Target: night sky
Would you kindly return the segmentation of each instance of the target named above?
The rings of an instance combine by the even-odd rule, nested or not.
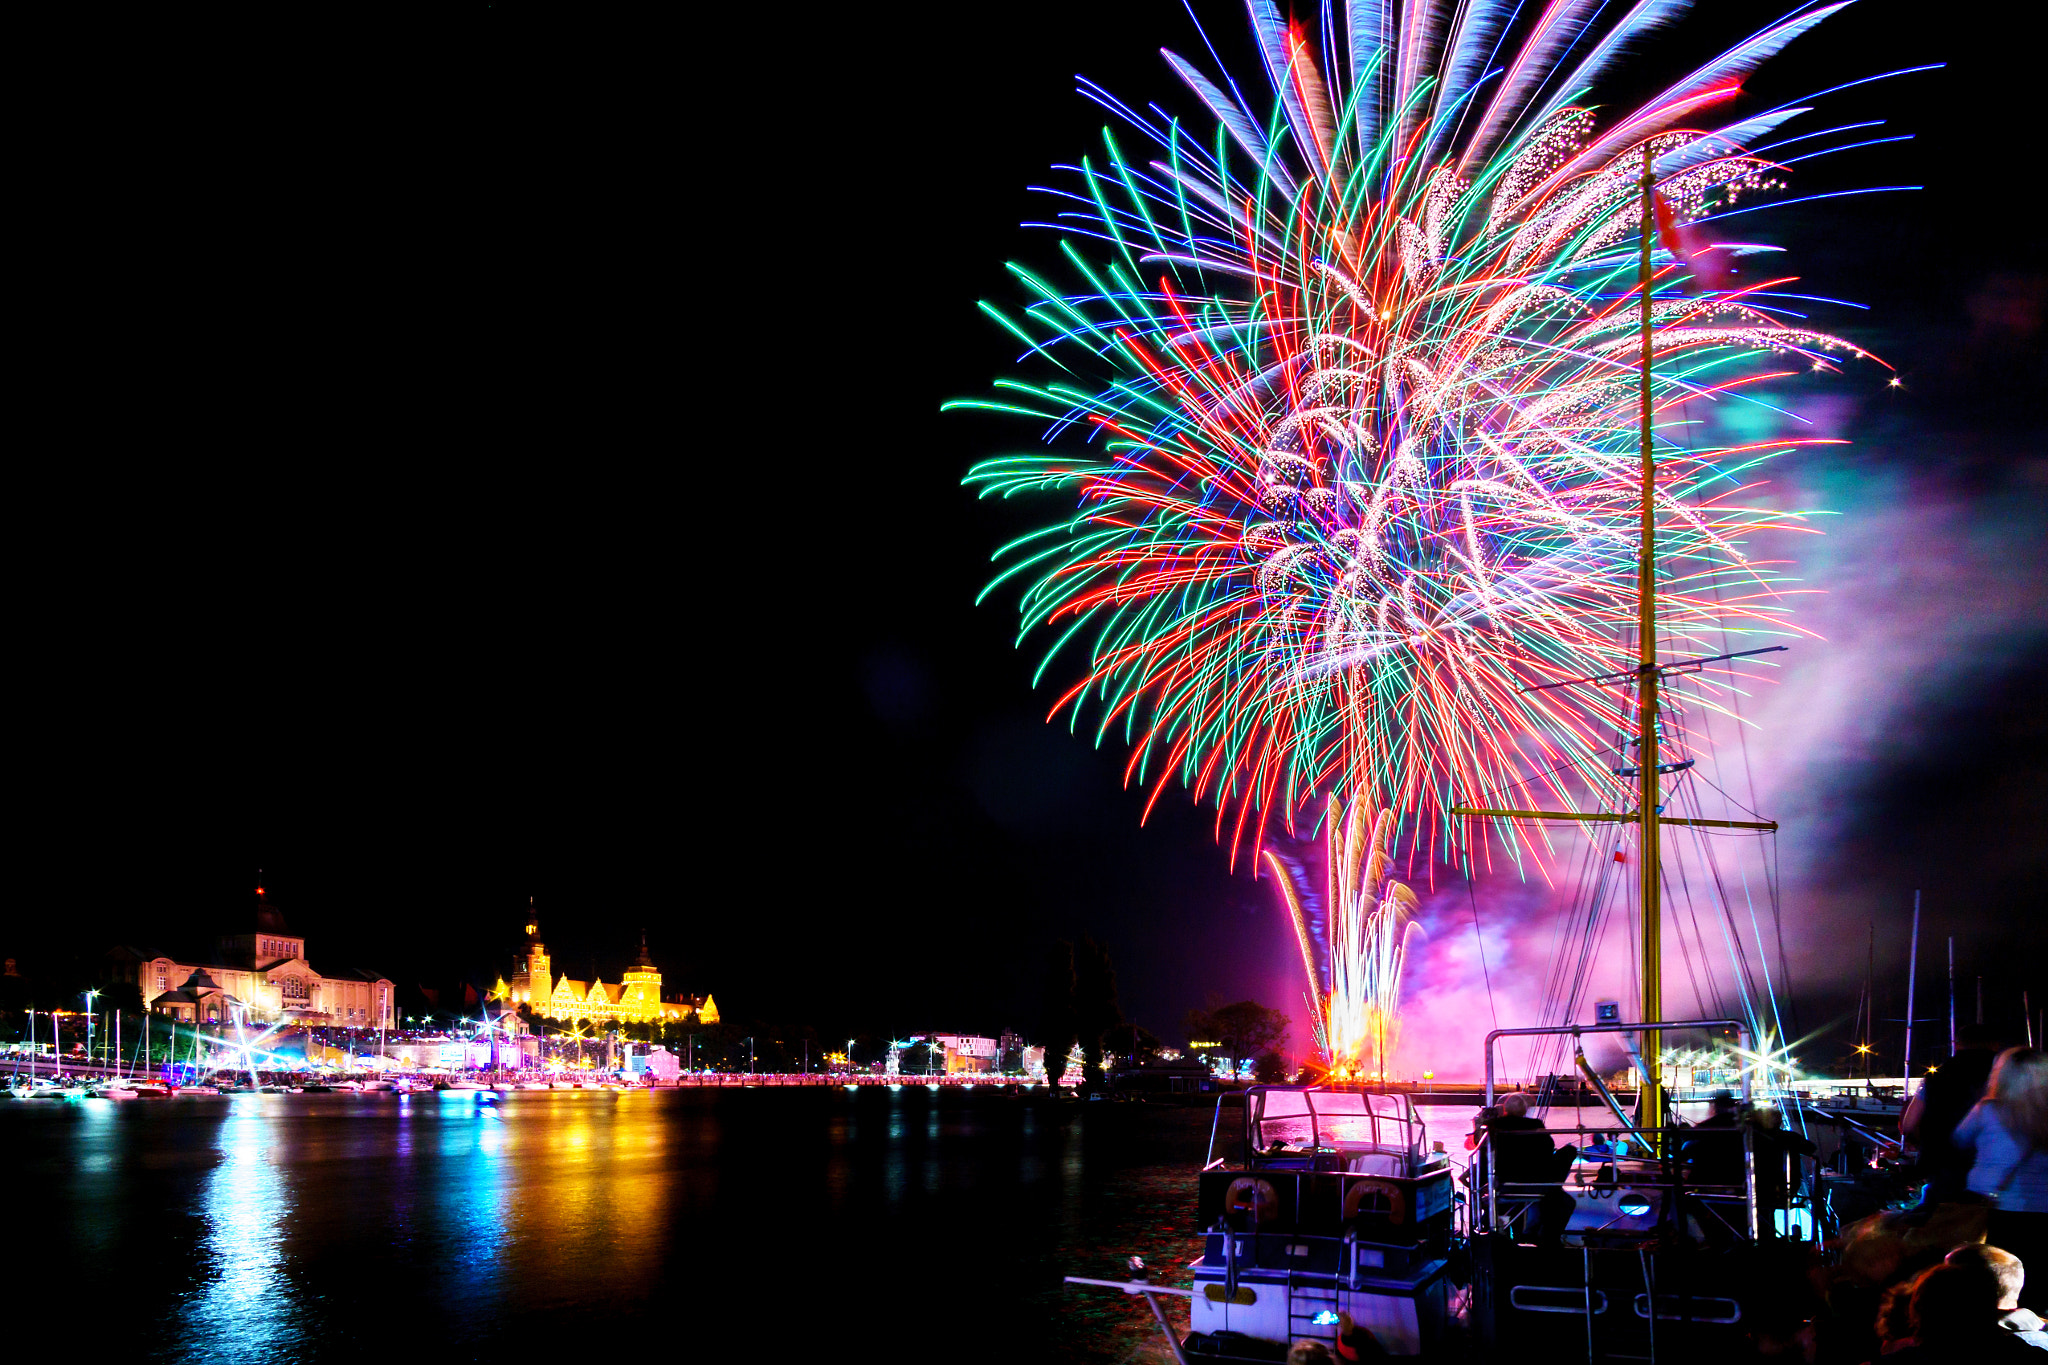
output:
[[[1032,1027],[1046,945],[1092,932],[1113,952],[1126,1013],[1164,1034],[1207,995],[1288,1003],[1291,946],[1271,895],[1212,840],[1212,814],[1170,797],[1143,828],[1118,755],[1046,724],[1008,598],[973,607],[993,547],[1051,508],[985,508],[958,485],[973,460],[1034,439],[1020,426],[937,411],[1010,369],[1014,347],[974,306],[1013,297],[1001,263],[1055,255],[1027,186],[1096,145],[1102,112],[1073,93],[1073,75],[1193,113],[1156,48],[1202,49],[1176,3],[739,12],[685,28],[572,32],[494,11],[439,32],[295,29],[134,36],[46,106],[26,215],[40,245],[16,264],[41,295],[16,441],[15,892],[1,933],[23,961],[197,941],[240,926],[258,866],[317,969],[359,964],[407,980],[504,969],[532,895],[560,972],[616,974],[644,929],[672,989],[711,990],[729,1016],[860,1032]],[[1912,890],[1927,891],[1927,940],[1956,935],[1958,964],[2016,1024],[2023,985],[2042,1003],[2044,584],[2043,257],[2018,42],[1928,23],[1926,7],[1865,0],[1753,78],[1758,103],[1929,60],[1950,66],[1830,98],[1835,121],[1883,117],[1918,139],[1802,166],[1795,192],[1910,183],[1926,191],[1824,201],[1750,219],[1818,292],[1871,305],[1823,320],[1898,367],[1900,392],[1868,365],[1785,390],[1789,407],[1855,443],[1783,464],[1787,503],[1840,513],[1797,548],[1824,642],[1794,651],[1757,752],[1785,837],[1790,994],[1809,1029],[1851,1007],[1872,917],[1894,991]],[[1776,11],[1716,5],[1644,57],[1644,85]],[[1534,926],[1546,891],[1503,882],[1473,903]],[[1250,72],[1237,9],[1200,7],[1226,62]]]

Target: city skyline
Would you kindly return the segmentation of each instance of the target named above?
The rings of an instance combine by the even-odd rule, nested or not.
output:
[[[640,173],[667,137],[622,86],[573,116],[574,137],[534,139],[509,33],[503,66],[406,86],[352,129],[375,168],[279,130],[203,148],[191,174],[167,179],[155,250],[233,268],[232,301],[260,311],[259,279],[290,278],[300,307],[330,319],[302,359],[265,351],[208,309],[194,326],[247,371],[194,478],[141,466],[89,489],[55,466],[51,518],[30,550],[67,569],[32,605],[38,727],[24,752],[37,803],[16,957],[54,949],[82,913],[116,942],[159,917],[201,922],[262,866],[338,961],[369,960],[393,928],[428,970],[460,971],[532,895],[549,907],[552,950],[615,980],[644,925],[661,955],[714,979],[723,1008],[787,993],[833,1015],[914,999],[913,1019],[1029,1018],[1046,945],[1092,932],[1112,949],[1127,1016],[1171,1020],[1209,994],[1285,1003],[1297,974],[1272,892],[1215,843],[1214,811],[1123,789],[1121,759],[1053,725],[1005,611],[973,606],[992,549],[1019,524],[955,485],[972,461],[1015,434],[937,408],[1008,370],[1016,347],[972,305],[1009,296],[1001,262],[1032,251],[1030,186],[1099,137],[1102,112],[1073,93],[1074,72],[1134,95],[1178,98],[1156,46],[1197,42],[1175,4],[1110,17],[1057,5],[1024,30],[972,15],[942,26],[826,21],[838,57],[800,57],[791,97],[737,137],[812,129],[816,109],[872,97],[881,126],[922,129],[917,173],[888,182],[834,161],[800,192],[740,155],[732,189],[777,205],[744,239],[759,285],[711,268],[738,240],[708,193],[701,213],[674,212]],[[1787,655],[1785,709],[1758,740],[1786,798],[1771,812],[1802,840],[1785,925],[1810,1024],[1849,1014],[1857,976],[1826,948],[1878,921],[1880,972],[1901,976],[1912,891],[1925,892],[1925,938],[1984,970],[1993,1000],[2017,997],[2042,930],[1985,909],[2025,905],[2039,879],[2043,595],[2032,545],[2042,527],[2038,227],[1971,217],[2006,179],[1996,138],[2014,95],[1995,44],[1957,41],[1941,69],[1844,95],[1911,138],[1840,165],[1842,182],[1927,189],[1774,210],[1773,232],[1832,293],[1868,304],[1851,335],[1898,367],[1900,390],[1824,388],[1807,416],[1855,442],[1786,474],[1832,517],[1827,536],[1798,548],[1828,635]],[[1843,10],[1785,72],[1758,73],[1763,98],[1920,62],[1897,50],[1907,11],[1875,2]],[[273,201],[371,200],[394,189],[433,227],[417,240],[362,237],[350,216],[303,213],[241,258],[204,226]],[[179,345],[135,380],[134,435],[192,418],[217,381]],[[832,318],[861,340],[787,396],[764,365],[791,320]],[[711,452],[756,449],[751,416],[783,402],[802,432],[740,484],[701,471]],[[823,309],[812,294],[818,212],[830,203],[849,283],[873,306]],[[424,456],[390,454],[377,438],[443,397],[475,416]],[[451,173],[412,137],[472,106],[502,110]],[[444,299],[469,342],[452,350],[378,320],[418,296]],[[1505,873],[1480,887],[1480,916],[1541,920],[1547,892]],[[648,309],[730,318],[731,335],[673,338]],[[1440,867],[1410,875],[1427,913],[1434,887],[1444,928],[1463,888]],[[670,345],[720,396],[678,408]],[[1408,968],[1411,990],[1454,968],[1420,949]],[[1235,21],[1213,30],[1235,69],[1246,69]],[[532,205],[521,189],[539,176],[572,188]],[[531,278],[527,261],[588,262]]]

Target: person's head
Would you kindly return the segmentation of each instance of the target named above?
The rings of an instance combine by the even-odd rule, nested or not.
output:
[[[1956,1048],[1958,1052],[1973,1050],[1998,1050],[2002,1041],[1997,1031],[1988,1025],[1977,1023],[1959,1025],[1956,1031]]]
[[[1918,1279],[1911,1299],[1911,1317],[1914,1335],[1923,1345],[1937,1346],[1963,1338],[1994,1324],[1999,1296],[1998,1277],[1983,1262],[1935,1265]]]
[[[1504,1115],[1510,1117],[1521,1118],[1527,1115],[1529,1105],[1527,1095],[1519,1093],[1507,1095],[1502,1101],[1501,1108]]]
[[[2048,1053],[2036,1048],[2018,1047],[2001,1052],[1995,1062],[1985,1097],[1993,1103],[2006,1127],[2017,1135],[2048,1147]]]
[[[1710,1103],[1713,1114],[1717,1116],[1733,1115],[1736,1107],[1735,1097],[1731,1091],[1723,1089],[1717,1091],[1712,1095]]]
[[[1758,1127],[1768,1131],[1776,1131],[1782,1127],[1782,1112],[1772,1106],[1762,1106],[1752,1110],[1752,1116]]]
[[[2020,1258],[2002,1249],[1984,1244],[1973,1243],[1955,1249],[1946,1256],[1948,1265],[1982,1266],[1997,1280],[1999,1291],[1998,1310],[2007,1311],[2017,1308],[2025,1279],[2024,1268]]]
[[[1920,1276],[1913,1276],[1898,1282],[1885,1290],[1880,1300],[1876,1321],[1876,1332],[1881,1344],[1888,1347],[1912,1337],[1911,1307],[1913,1295]]]
[[[1334,1365],[1333,1357],[1327,1345],[1319,1341],[1303,1339],[1295,1342],[1289,1350],[1286,1359],[1286,1365]]]

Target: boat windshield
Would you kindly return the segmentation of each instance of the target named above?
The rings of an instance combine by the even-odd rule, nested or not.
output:
[[[1256,1090],[1248,1097],[1247,1126],[1252,1151],[1265,1153],[1277,1142],[1292,1148],[1322,1148],[1346,1151],[1399,1152],[1412,1158],[1420,1155],[1425,1130],[1408,1097],[1352,1091],[1271,1088]]]

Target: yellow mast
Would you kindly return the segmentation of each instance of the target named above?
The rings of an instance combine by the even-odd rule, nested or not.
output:
[[[1640,422],[1641,516],[1638,574],[1639,613],[1638,726],[1640,908],[1641,918],[1641,1020],[1646,1023],[1662,1019],[1659,789],[1657,727],[1659,678],[1656,666],[1654,470],[1652,422],[1652,241],[1655,181],[1651,143],[1645,142],[1641,186],[1642,212],[1639,278],[1641,318]],[[1661,1032],[1645,1030],[1640,1043],[1642,1070],[1637,1122],[1646,1128],[1662,1127]]]
[[[1657,719],[1661,676],[1656,658],[1655,573],[1655,474],[1652,427],[1652,245],[1655,179],[1652,148],[1646,143],[1641,181],[1640,306],[1640,540],[1638,562],[1638,664],[1634,674],[1638,687],[1638,808],[1634,813],[1549,811],[1453,806],[1449,814],[1503,819],[1622,823],[1639,823],[1642,1023],[1660,1022],[1662,1017],[1660,828],[1665,825],[1775,831],[1777,823],[1661,816]],[[1652,1131],[1662,1128],[1664,1098],[1659,1063],[1662,1031],[1645,1029],[1641,1039],[1642,1080],[1638,1110],[1638,1125]],[[1622,682],[1628,674],[1573,679],[1544,686]]]

